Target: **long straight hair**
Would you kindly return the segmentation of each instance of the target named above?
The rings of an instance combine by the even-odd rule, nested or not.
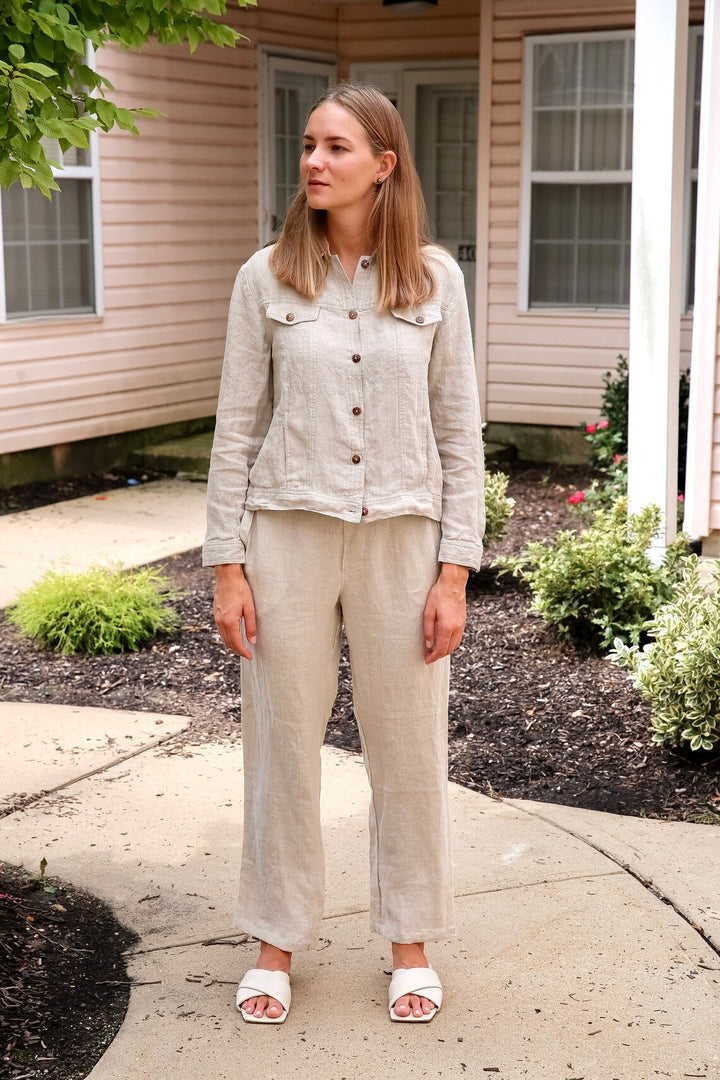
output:
[[[378,269],[377,311],[411,307],[434,295],[435,281],[422,246],[429,244],[426,209],[418,175],[412,157],[406,132],[396,108],[380,90],[368,84],[342,83],[327,90],[313,105],[310,115],[322,104],[331,103],[342,106],[360,122],[375,157],[388,150],[394,151],[398,159],[393,170],[376,192],[369,219],[368,231]],[[270,267],[279,281],[290,285],[303,295],[314,299],[322,290],[329,270],[325,237],[326,211],[310,208],[301,182],[288,210],[283,228],[270,256]]]

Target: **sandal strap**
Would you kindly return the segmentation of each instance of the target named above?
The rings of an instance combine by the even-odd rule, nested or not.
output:
[[[443,995],[440,979],[437,973],[431,968],[412,968],[408,969],[396,969],[393,973],[389,989],[389,1004],[392,1009],[399,998],[411,994],[415,994],[427,998],[439,1009],[442,1003]]]
[[[280,1002],[286,1012],[289,1010],[291,1002],[291,993],[289,976],[286,972],[261,969],[250,969],[246,973],[238,987],[236,1001],[239,1008],[248,998],[260,996],[269,996]]]

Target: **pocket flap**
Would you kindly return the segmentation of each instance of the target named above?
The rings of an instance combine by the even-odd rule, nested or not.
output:
[[[392,309],[392,315],[397,318],[405,322],[420,326],[436,323],[442,321],[442,314],[440,306],[437,304],[426,303],[416,307],[399,309],[401,308]]]
[[[285,302],[273,302],[268,305],[266,311],[267,317],[288,326],[317,320],[320,309],[319,305],[314,305],[299,303],[292,300]]]

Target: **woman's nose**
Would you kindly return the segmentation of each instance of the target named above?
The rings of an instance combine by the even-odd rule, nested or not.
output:
[[[319,152],[319,148],[315,148],[309,155],[307,159],[307,163],[308,167],[317,169],[322,167],[322,157]]]

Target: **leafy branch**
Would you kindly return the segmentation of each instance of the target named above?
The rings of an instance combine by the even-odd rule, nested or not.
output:
[[[151,38],[166,45],[187,43],[192,53],[202,43],[233,47],[243,35],[217,19],[226,13],[228,0],[41,0],[3,0],[0,16],[0,187],[7,187],[18,181],[26,188],[37,188],[47,197],[58,188],[51,169],[61,164],[47,156],[46,140],[56,141],[64,154],[71,146],[87,150],[91,131],[116,127],[138,135],[135,118],[161,116],[157,109],[145,108],[123,109],[107,96],[115,87],[87,63],[87,46],[97,50],[112,42],[124,49],[140,50]],[[256,0],[235,0],[240,8],[256,5]]]

